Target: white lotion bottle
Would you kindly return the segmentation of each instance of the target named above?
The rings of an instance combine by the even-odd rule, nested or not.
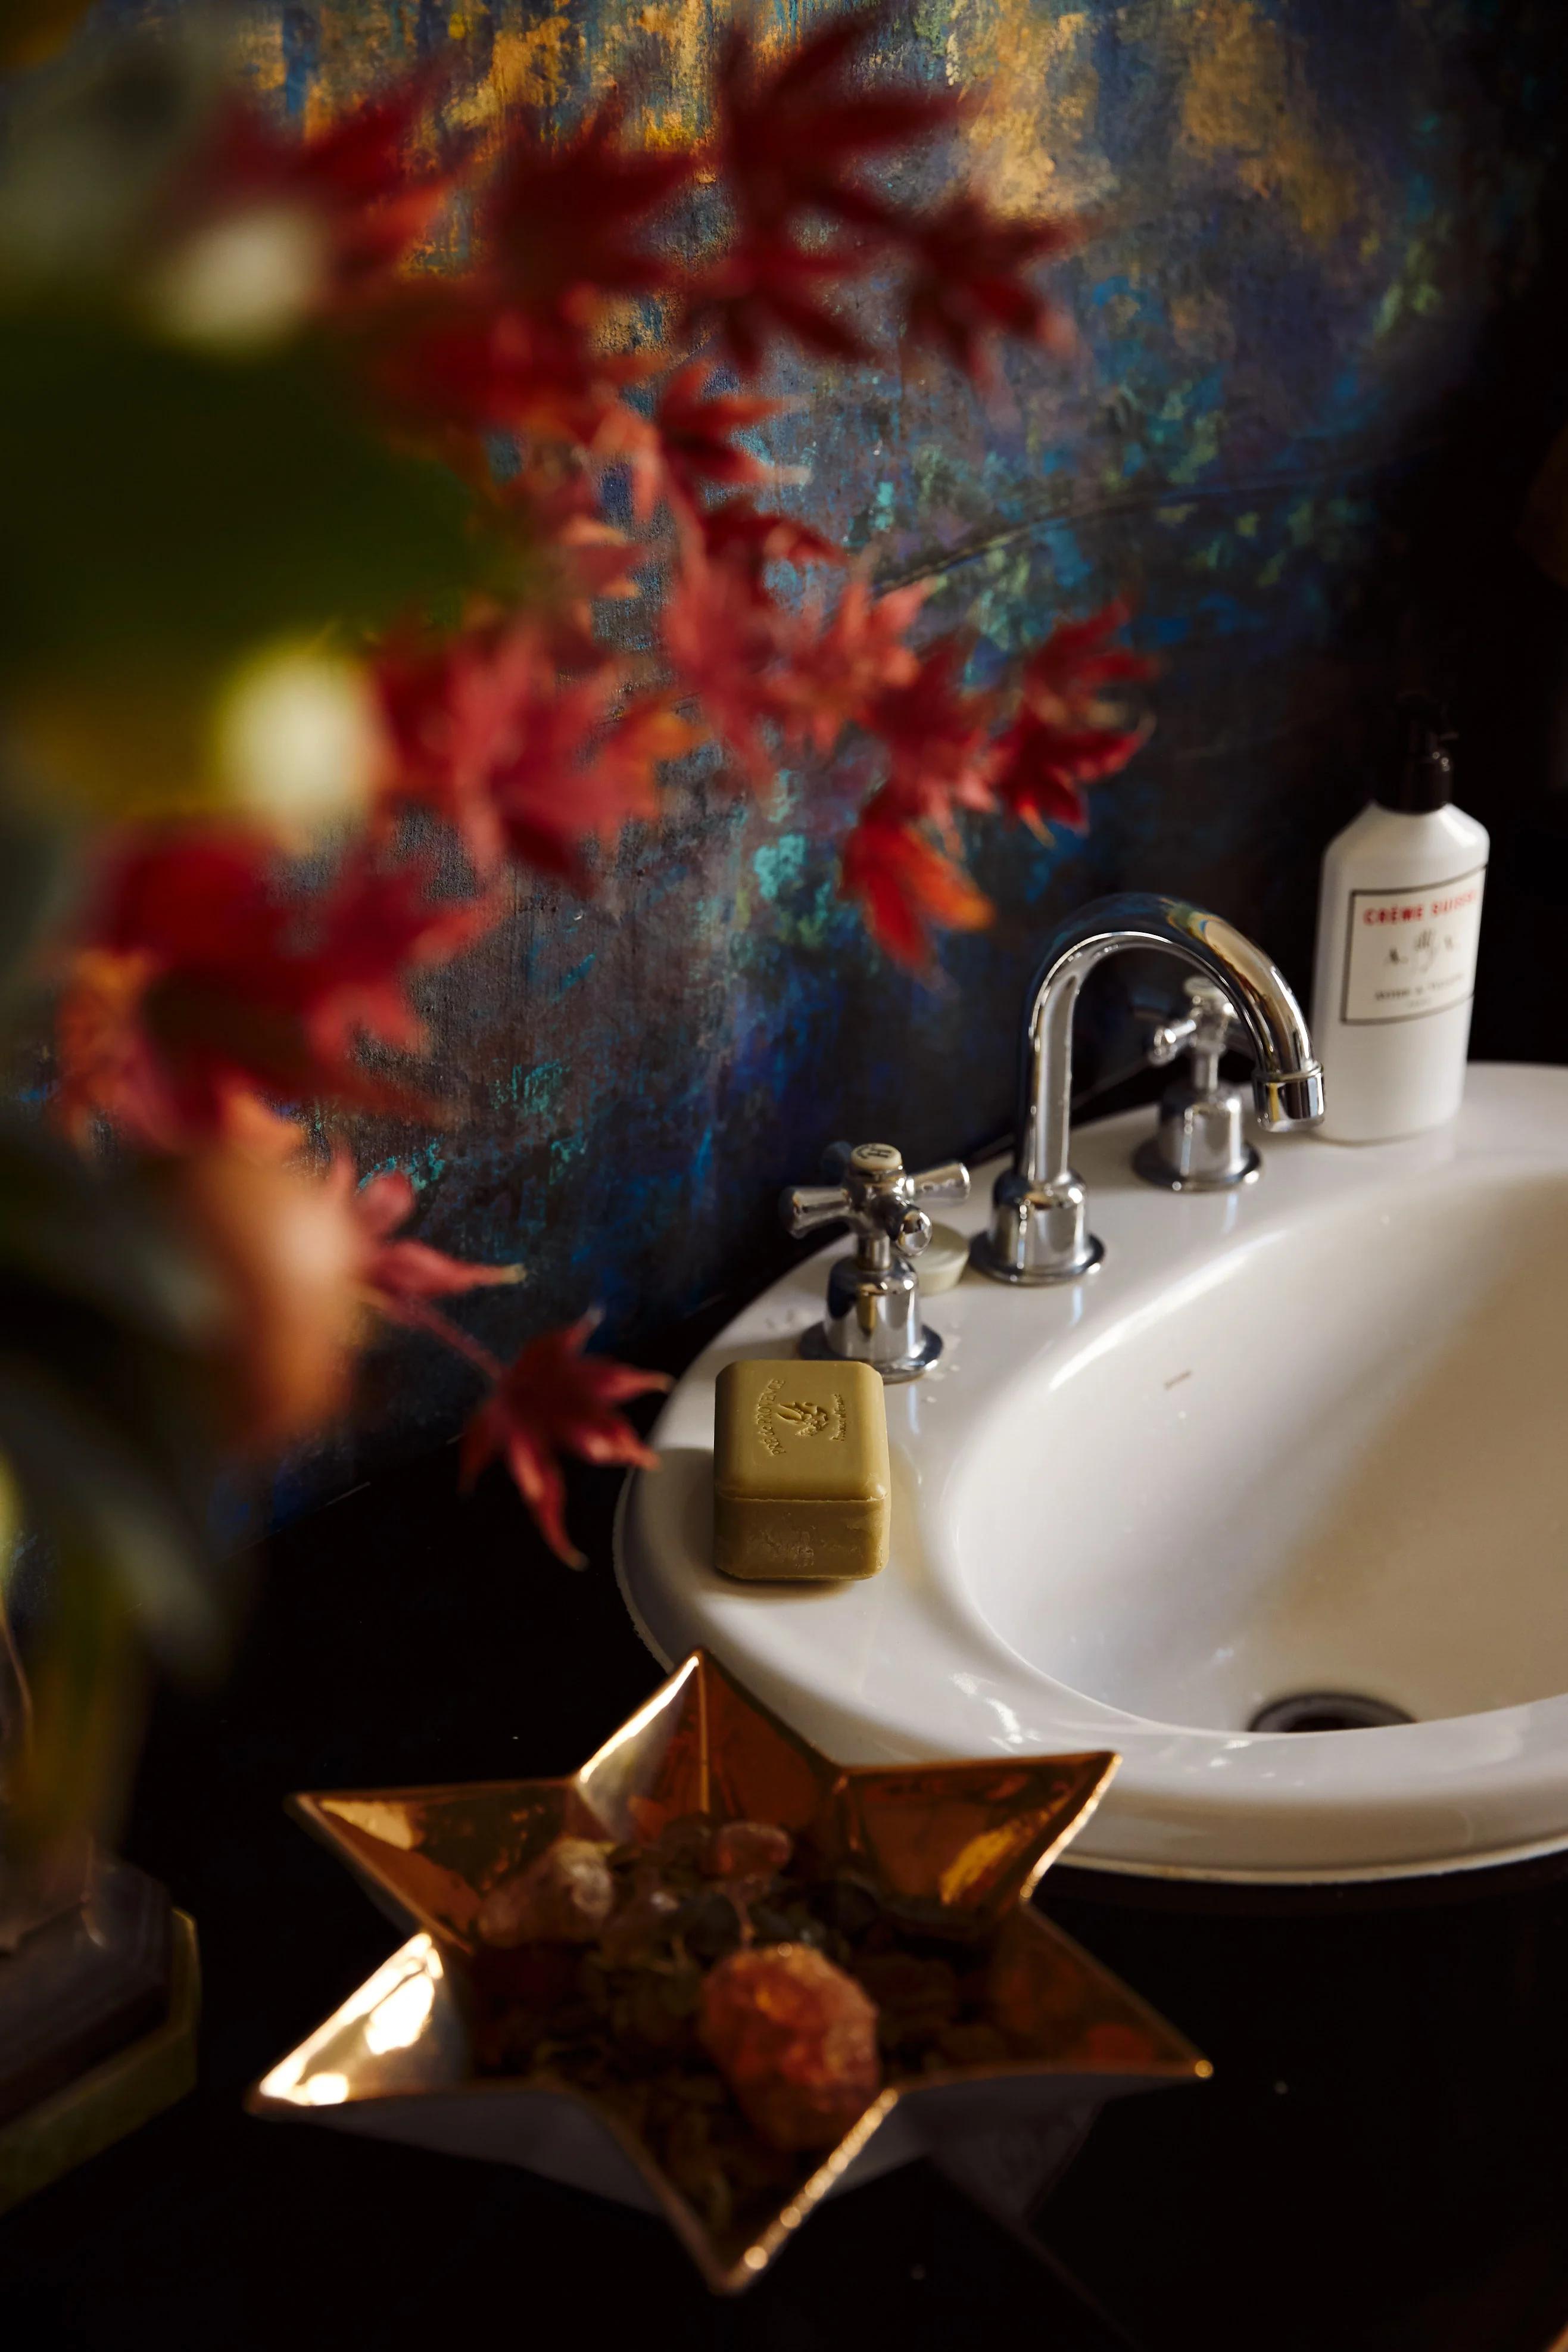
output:
[[[1325,1118],[1316,1133],[1331,1142],[1361,1143],[1395,1139],[1442,1125],[1456,1115],[1462,1100],[1489,839],[1483,825],[1451,804],[1451,741],[1437,707],[1421,696],[1402,698],[1403,752],[1385,790],[1329,845],[1322,867],[1312,1021],[1312,1041],[1323,1070]]]

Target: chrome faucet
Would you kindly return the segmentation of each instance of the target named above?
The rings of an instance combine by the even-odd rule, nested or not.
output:
[[[1302,1013],[1286,981],[1269,958],[1225,919],[1186,903],[1150,894],[1131,894],[1097,900],[1060,928],[1028,992],[1022,1045],[1020,1101],[1015,1164],[997,1180],[990,1226],[975,1238],[970,1257],[977,1272],[1019,1286],[1070,1281],[1090,1273],[1104,1255],[1102,1244],[1087,1229],[1085,1188],[1070,1165],[1072,1019],[1083,979],[1107,956],[1127,949],[1163,950],[1190,966],[1224,993],[1254,1052],[1253,1102],[1263,1125],[1274,1131],[1316,1122],[1323,1114],[1322,1081]]]

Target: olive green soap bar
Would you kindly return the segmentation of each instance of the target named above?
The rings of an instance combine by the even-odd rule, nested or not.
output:
[[[848,1580],[871,1576],[888,1558],[890,1478],[883,1390],[880,1376],[863,1362],[788,1360],[745,1360],[726,1366],[717,1376],[715,1455],[715,1562],[720,1571],[746,1580]]]

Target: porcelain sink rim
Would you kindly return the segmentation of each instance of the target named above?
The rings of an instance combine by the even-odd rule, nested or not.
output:
[[[1265,1887],[1375,1884],[1396,1879],[1438,1877],[1526,1864],[1561,1854],[1568,1846],[1568,1831],[1530,1841],[1421,1859],[1281,1869],[1214,1864],[1197,1864],[1097,1853],[1086,1848],[1063,1854],[1052,1867],[1057,1871],[1082,1870],[1134,1878],[1145,1877],[1169,1882]],[[680,1653],[666,1652],[640,1609],[626,1572],[626,1517],[636,1481],[635,1473],[623,1481],[614,1511],[614,1564],[619,1590],[638,1636],[663,1671],[672,1671]],[[1253,1734],[1254,1738],[1285,1736]]]
[[[1473,1866],[1568,1846],[1568,1693],[1477,1713],[1323,1736],[1218,1730],[1160,1722],[1085,1696],[1032,1665],[1004,1640],[939,1559],[933,1619],[931,1563],[894,1559],[873,1584],[769,1596],[697,1574],[673,1577],[654,1559],[690,1463],[630,1486],[617,1520],[616,1569],[636,1622],[656,1654],[706,1642],[766,1698],[847,1762],[895,1753],[912,1757],[1113,1744],[1124,1757],[1114,1799],[1084,1832],[1075,1859],[1093,1867],[1163,1875],[1278,1881],[1377,1877]],[[1348,1149],[1298,1139],[1263,1139],[1265,1182],[1240,1194],[1174,1196],[1135,1183],[1125,1164],[1152,1114],[1140,1110],[1082,1130],[1075,1150],[1109,1257],[1089,1283],[1023,1296],[972,1280],[941,1300],[934,1318],[950,1339],[948,1381],[964,1389],[964,1341],[973,1332],[994,1339],[988,1382],[1012,1381],[1051,1355],[1072,1356],[1071,1331],[1110,1331],[1165,1299],[1173,1285],[1294,1229],[1302,1212],[1334,1213],[1425,1175],[1434,1183],[1568,1178],[1568,1072],[1530,1066],[1475,1066],[1457,1128],[1395,1145]],[[698,1359],[669,1401],[651,1438],[656,1451],[699,1452],[703,1398],[727,1354],[763,1352],[814,1317],[830,1246],[748,1305]],[[962,1431],[943,1441],[940,1385],[915,1383],[903,1412],[889,1391],[890,1428],[902,1476],[918,1486],[961,1476]],[[929,1737],[880,1691],[870,1695],[841,1662],[881,1620],[880,1640],[905,1637],[920,1690],[905,1686],[908,1707],[929,1704],[935,1653],[946,1646],[946,1683],[968,1685],[929,1711]],[[806,1677],[789,1628],[803,1608],[819,1626]],[[957,1223],[976,1231],[984,1221],[993,1170],[984,1170]],[[913,1469],[906,1438],[926,1392],[920,1469]],[[986,1708],[1007,1707],[1016,1730],[997,1738]],[[837,1596],[881,1589],[883,1605],[842,1603]]]

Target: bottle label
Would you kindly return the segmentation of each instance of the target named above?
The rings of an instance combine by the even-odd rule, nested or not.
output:
[[[1485,866],[1456,877],[1419,888],[1351,891],[1341,1018],[1348,1025],[1364,1025],[1426,1017],[1467,1002],[1473,996]]]

